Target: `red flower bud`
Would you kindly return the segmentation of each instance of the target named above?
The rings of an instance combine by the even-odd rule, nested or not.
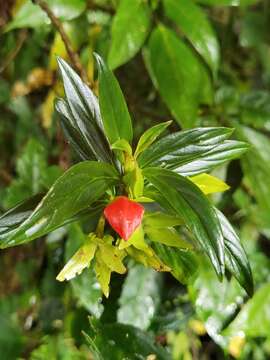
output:
[[[122,239],[127,240],[139,226],[141,224],[144,211],[144,208],[139,204],[123,196],[117,198],[104,209],[104,213],[105,217],[113,229],[119,234]]]

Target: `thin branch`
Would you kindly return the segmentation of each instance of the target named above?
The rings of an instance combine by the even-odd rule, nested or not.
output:
[[[2,73],[16,57],[23,45],[27,37],[27,31],[28,30],[24,29],[19,32],[19,34],[18,39],[14,49],[7,55],[6,59],[5,59],[0,67],[0,73]]]
[[[56,29],[59,33],[62,39],[66,49],[69,57],[74,67],[80,75],[82,77],[83,81],[90,85],[89,82],[86,71],[85,70],[80,61],[79,55],[75,52],[67,35],[64,29],[62,24],[52,11],[48,6],[48,4],[43,0],[32,0],[32,2],[40,7],[47,15]]]

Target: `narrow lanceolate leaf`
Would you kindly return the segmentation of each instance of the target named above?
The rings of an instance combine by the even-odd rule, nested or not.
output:
[[[79,213],[89,208],[91,204],[98,200],[110,186],[116,184],[118,180],[118,176],[113,167],[109,164],[86,161],[73,166],[60,177],[51,188],[45,197],[43,198],[34,211],[19,227],[11,232],[8,240],[5,240],[3,246],[6,247],[23,243],[28,242],[49,232],[61,226],[69,221]]]
[[[226,183],[219,179],[211,175],[204,173],[200,174],[192,177],[190,177],[190,179],[195,185],[199,187],[202,192],[207,195],[212,193],[221,192],[228,190],[230,188]]]
[[[163,0],[166,16],[168,17],[178,25],[180,29],[203,58],[209,66],[215,75],[218,68],[219,60],[219,45],[215,33],[203,10],[191,0],[181,0],[181,2],[177,0]]]
[[[158,191],[166,200],[165,204],[169,205],[169,211],[172,211],[181,217],[189,230],[192,232],[198,245],[204,250],[209,257],[219,277],[222,278],[224,271],[224,244],[223,237],[218,219],[215,211],[210,203],[201,190],[188,179],[169,170],[157,168],[148,168],[142,172],[147,179]]]
[[[155,166],[161,166],[172,170],[184,176],[192,176],[210,171],[214,168],[240,156],[249,149],[249,145],[243,142],[231,140],[226,140],[231,134],[232,130],[224,128],[198,128],[167,135],[154,143],[139,156],[138,160],[140,167]]]
[[[29,217],[36,207],[40,201],[44,196],[44,193],[40,193],[38,194],[33,196],[10,209],[7,212],[0,216],[0,237],[12,230],[18,226]]]
[[[63,99],[57,99],[55,104],[55,108],[58,113],[60,118],[60,122],[65,136],[67,140],[82,160],[95,160],[95,155],[92,149],[89,145],[87,135],[78,125],[75,120],[72,114],[67,102]]]
[[[112,35],[111,46],[109,51],[108,62],[110,67],[114,69],[130,60],[140,49],[144,42],[148,33],[151,19],[151,12],[146,1],[142,0],[121,0],[117,9],[116,15],[114,16],[111,33]]]
[[[248,295],[252,296],[254,287],[252,274],[249,262],[246,254],[242,246],[239,238],[232,226],[223,214],[216,208],[217,215],[220,221],[221,226],[224,238],[225,250],[225,264],[228,269],[246,291]]]
[[[119,301],[120,306],[117,312],[117,318],[118,322],[135,326],[142,329],[147,329],[149,326],[155,314],[155,312],[160,302],[161,278],[160,274],[153,270],[138,264],[130,269],[124,283]]]
[[[58,275],[56,279],[59,281],[69,280],[73,278],[77,275],[81,274],[82,271],[89,266],[95,254],[96,249],[97,247],[96,243],[92,241],[92,238],[96,236],[92,235],[86,240],[86,241],[72,257],[67,263]]]
[[[143,152],[138,158],[138,162],[141,168],[144,168],[150,166],[160,166],[172,169],[178,168],[198,159],[208,152],[216,148],[220,144],[224,143],[225,140],[231,136],[233,130],[228,128],[216,127],[210,127],[208,128],[197,128],[190,130],[176,132],[168,135],[158,140]]]
[[[72,144],[77,144],[76,150],[78,151],[78,148],[83,148],[86,155],[90,152],[90,156],[86,159],[96,158],[95,159],[106,162],[112,162],[112,156],[106,136],[104,134],[103,124],[101,118],[98,102],[95,96],[86,84],[84,84],[80,78],[72,68],[62,59],[58,57],[58,62],[63,80],[66,97],[66,101],[64,102],[57,103],[56,109],[60,115],[65,130],[68,134],[69,139],[72,138]]]
[[[179,167],[175,166],[174,171],[182,175],[186,176],[190,176],[211,171],[216,167],[221,165],[229,161],[239,157],[247,151],[249,150],[250,146],[244,142],[231,140],[227,140],[213,148],[209,151],[200,155],[189,162],[179,166]]]
[[[149,147],[166,128],[170,125],[172,121],[168,121],[168,122],[161,123],[150,128],[146,130],[140,138],[134,155],[136,159],[140,153],[141,153]]]
[[[198,59],[196,55],[174,32],[162,25],[158,25],[152,33],[144,53],[144,57],[147,68],[154,84],[158,89],[163,99],[178,123],[185,128],[189,128],[195,125],[197,115],[198,107],[200,103],[211,103],[212,99],[212,88],[210,80],[203,63]]]
[[[111,144],[115,143],[118,139],[124,139],[131,143],[133,134],[131,118],[122,92],[118,82],[111,70],[107,66],[99,55],[95,54],[98,66],[99,76],[99,101],[101,113],[106,135],[108,138]]]
[[[171,269],[171,274],[179,281],[186,284],[196,273],[198,269],[198,264],[195,256],[192,251],[185,251],[178,249],[172,248],[159,243],[154,243],[153,248],[158,257]]]

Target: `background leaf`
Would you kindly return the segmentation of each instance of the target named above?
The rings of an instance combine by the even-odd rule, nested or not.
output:
[[[169,108],[171,112],[179,124],[185,128],[189,128],[195,125],[199,103],[205,100],[205,95],[207,92],[207,102],[211,102],[211,86],[210,81],[205,69],[187,45],[183,42],[169,29],[160,24],[152,33],[149,40],[145,54],[145,58],[146,64],[153,82],[159,91],[163,99]],[[162,52],[162,56],[158,55]]]
[[[161,360],[169,360],[170,358],[169,354],[163,349],[160,346],[156,345],[150,335],[130,325],[113,323],[104,325],[100,324],[95,324],[92,322],[90,334],[89,335],[85,334],[90,348],[93,352],[94,360],[104,360],[110,358],[119,359],[128,358],[132,358],[135,360],[144,358],[150,355],[156,355],[157,358]]]
[[[219,63],[219,45],[215,34],[211,25],[202,9],[190,0],[184,0],[180,2],[176,0],[163,0],[166,16],[167,16],[178,25],[181,30],[210,67],[214,74],[216,74]]]
[[[120,306],[117,312],[117,318],[118,322],[135,326],[143,330],[148,328],[155,314],[155,312],[160,302],[160,293],[162,282],[161,275],[153,270],[140,265],[134,265],[129,271],[124,283],[119,301]]]
[[[118,6],[116,14],[113,21],[111,32],[112,39],[108,57],[108,63],[110,68],[114,69],[130,60],[139,50],[143,44],[147,36],[151,20],[151,13],[147,3],[142,0],[121,0]]]

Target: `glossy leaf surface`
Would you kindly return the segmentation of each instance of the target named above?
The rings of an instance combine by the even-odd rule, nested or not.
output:
[[[213,29],[204,11],[191,0],[181,0],[181,3],[177,0],[163,0],[166,15],[179,26],[180,29],[204,59],[214,73],[217,71],[219,62],[219,45]]]
[[[86,161],[73,166],[58,179],[47,194],[42,200],[31,215],[21,225],[18,229],[14,230],[10,236],[9,241],[4,244],[5,247],[30,241],[47,233],[63,225],[71,218],[80,212],[90,207],[92,203],[99,199],[109,187],[115,184],[118,179],[116,171],[110,165],[96,162]]]
[[[228,269],[246,291],[249,296],[252,296],[254,287],[252,274],[249,262],[246,254],[242,246],[239,238],[232,226],[226,218],[220,211],[216,209],[218,217],[219,218],[224,238],[225,250],[225,264]]]
[[[149,168],[144,170],[144,175],[147,179],[158,191],[165,199],[171,210],[182,218],[185,224],[194,236],[198,245],[204,250],[211,260],[212,264],[218,275],[222,278],[224,271],[224,243],[219,222],[216,214],[212,206],[202,192],[189,180],[168,170],[156,168]]]
[[[162,25],[158,25],[151,34],[147,48],[145,52],[145,61],[151,77],[154,84],[158,89],[162,97],[177,121],[182,127],[187,128],[193,127],[196,121],[198,107],[200,102],[211,102],[211,85],[206,70],[189,47],[169,29]]]
[[[58,57],[58,62],[62,77],[66,96],[66,102],[61,101],[57,103],[56,109],[60,115],[64,118],[65,127],[69,134],[69,136],[73,138],[73,142],[77,144],[78,140],[82,139],[82,144],[86,144],[87,148],[87,153],[91,154],[88,159],[93,157],[98,160],[106,162],[112,162],[112,155],[106,138],[104,134],[104,129],[99,108],[98,100],[86,84],[85,85],[75,71],[62,59]],[[85,147],[85,145],[78,144],[78,148]]]
[[[190,251],[184,251],[180,249],[172,248],[159,243],[154,243],[152,246],[156,253],[159,257],[165,264],[171,268],[171,274],[180,282],[185,284],[189,282],[193,277],[196,273],[198,269],[197,261],[196,257],[194,253]]]
[[[121,0],[118,6],[116,14],[113,20],[112,28],[111,32],[112,38],[111,46],[109,51],[108,60],[109,66],[114,69],[128,61],[139,51],[145,40],[150,26],[151,16],[151,12],[146,1],[140,0]]]
[[[159,166],[174,170],[180,174],[186,176],[190,176],[206,172],[223,163],[239,156],[247,150],[248,146],[246,143],[235,141],[225,140],[231,135],[232,130],[228,128],[216,128],[198,128],[190,130],[182,131],[168,135],[158,140],[142,153],[138,159],[139,165],[143,168],[150,166]]]
[[[131,118],[122,92],[118,82],[111,70],[107,66],[99,55],[95,54],[98,66],[99,74],[99,101],[101,113],[106,134],[111,144],[115,143],[118,139],[124,139],[131,143],[133,134]]]
[[[89,332],[85,334],[89,346],[93,354],[94,360],[121,359],[131,359],[138,360],[143,359],[150,355],[156,356],[158,360],[170,360],[170,355],[163,348],[154,343],[154,339],[148,334],[137,328],[130,325],[114,323],[105,325],[92,321],[91,324],[91,328]]]

